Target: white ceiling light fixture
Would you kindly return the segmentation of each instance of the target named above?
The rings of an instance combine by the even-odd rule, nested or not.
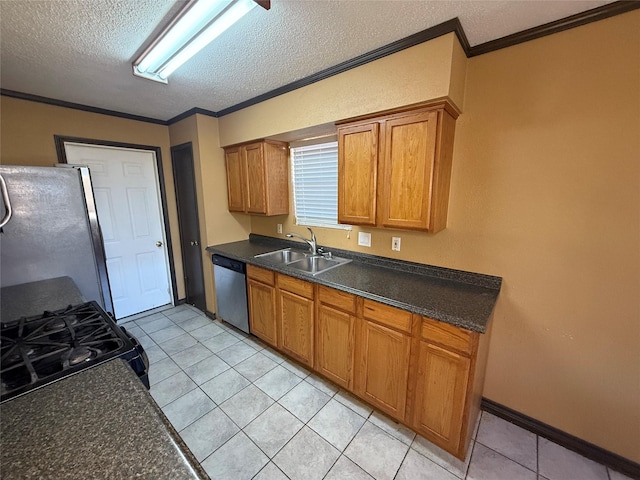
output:
[[[246,14],[258,5],[268,10],[270,6],[270,0],[190,0],[171,22],[133,64],[133,71],[134,75],[162,83],[167,84],[169,75]]]

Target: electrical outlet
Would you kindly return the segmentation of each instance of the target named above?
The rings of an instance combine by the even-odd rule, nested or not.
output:
[[[282,234],[283,230],[282,229],[282,224],[278,223],[277,226],[277,232],[278,234]]]
[[[358,235],[358,245],[362,246],[371,247],[371,233],[359,232]]]
[[[400,251],[401,247],[401,237],[392,237],[392,247],[391,247],[393,251]]]

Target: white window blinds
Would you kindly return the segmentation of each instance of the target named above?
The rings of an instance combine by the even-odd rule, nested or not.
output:
[[[296,223],[300,225],[319,226],[337,226],[337,177],[338,173],[337,158],[337,142],[325,143],[291,148],[292,176]]]

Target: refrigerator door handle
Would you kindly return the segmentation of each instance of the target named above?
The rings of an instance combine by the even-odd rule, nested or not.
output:
[[[0,228],[4,227],[8,223],[11,218],[12,214],[12,209],[9,196],[8,191],[4,177],[0,174],[0,188],[2,192],[2,198],[4,203],[5,209],[5,215],[0,223]]]

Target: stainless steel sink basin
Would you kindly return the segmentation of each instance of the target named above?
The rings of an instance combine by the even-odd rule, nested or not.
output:
[[[308,256],[304,252],[288,248],[284,249],[275,251],[257,255],[253,258],[260,258],[263,260],[273,264],[288,264],[305,258]]]
[[[315,275],[345,264],[352,261],[341,257],[329,257],[318,255],[311,255],[302,251],[288,248],[266,253],[255,255],[254,258],[258,258],[273,265],[283,265],[311,275]]]
[[[345,264],[351,262],[351,260],[339,257],[326,258],[322,256],[308,256],[305,258],[288,264],[288,267],[313,275],[319,274],[331,269]]]

